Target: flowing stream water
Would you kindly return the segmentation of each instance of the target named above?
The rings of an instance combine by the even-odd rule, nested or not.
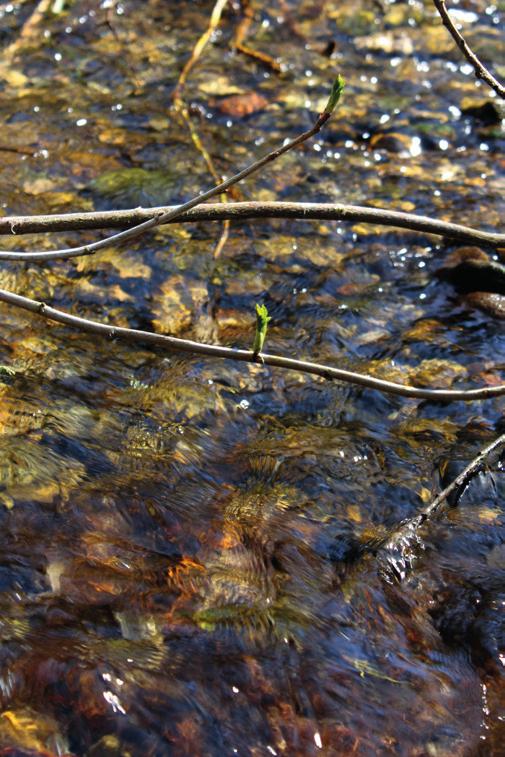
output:
[[[288,371],[178,354],[102,340],[2,305],[0,311],[0,749],[2,755],[189,755],[403,755],[429,757],[505,754],[505,480],[500,460],[473,480],[451,512],[423,530],[413,561],[401,555],[395,563],[359,557],[361,545],[415,514],[505,427],[504,400],[452,404],[409,400]],[[124,208],[182,202],[214,183],[201,150],[206,148],[218,174],[227,176],[311,125],[338,71],[348,80],[343,102],[322,134],[237,187],[231,199],[349,202],[408,211],[496,230],[503,215],[504,136],[496,97],[476,80],[428,1],[302,0],[231,2],[182,90],[195,140],[172,99],[178,76],[210,19],[212,2],[196,0],[73,0],[27,24],[37,2],[0,2],[0,209],[4,215]],[[123,247],[83,258],[46,264],[1,263],[0,286],[97,320],[245,348],[253,343],[255,303],[264,302],[272,315],[267,350],[426,386],[462,388],[504,383],[504,322],[435,275],[456,244],[436,237],[376,226],[316,221],[256,220],[232,224],[219,257],[213,255],[223,229],[220,223],[181,224],[159,229]],[[503,1],[460,0],[454,16],[485,61],[503,65]],[[100,238],[91,232],[2,237],[3,249],[51,249]],[[245,44],[272,61],[235,51],[233,41],[248,7],[252,16]]]

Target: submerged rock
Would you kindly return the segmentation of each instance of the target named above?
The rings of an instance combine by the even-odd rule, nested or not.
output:
[[[505,295],[505,266],[500,263],[490,260],[484,251],[476,247],[461,247],[449,255],[443,265],[436,272],[439,277],[450,282],[461,292],[490,292]]]
[[[496,318],[505,320],[505,295],[487,292],[474,292],[469,294],[465,297],[465,301],[473,306],[478,308],[488,313]]]
[[[505,319],[505,266],[498,262],[490,260],[484,251],[476,247],[462,247],[450,254],[444,264],[435,272],[440,278],[450,282],[464,297],[465,302],[472,307],[479,308],[497,319]]]

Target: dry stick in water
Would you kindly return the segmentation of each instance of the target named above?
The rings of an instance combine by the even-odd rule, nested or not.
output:
[[[172,96],[175,110],[179,113],[190,134],[193,144],[201,155],[207,167],[212,178],[215,182],[220,183],[224,179],[217,171],[211,156],[192,121],[188,108],[183,98],[183,91],[190,72],[199,59],[209,41],[219,25],[223,12],[229,0],[217,0],[211,14],[210,20],[207,28],[197,41],[189,58],[183,68]],[[222,231],[219,239],[214,249],[213,258],[219,257],[229,237],[230,220],[226,219],[223,223]],[[225,192],[221,196],[221,202],[225,204],[229,201]]]
[[[402,522],[381,541],[373,541],[371,551],[374,555],[379,552],[392,553],[395,549],[408,547],[410,543],[417,540],[417,531],[430,519],[439,516],[451,507],[447,499],[454,493],[461,495],[473,477],[483,470],[488,460],[493,455],[496,460],[505,447],[505,434],[503,434],[482,450],[456,478],[428,505],[415,516]]]
[[[260,219],[269,218],[357,222],[381,225],[441,236],[467,243],[482,244],[492,247],[505,247],[505,234],[475,229],[463,225],[440,221],[424,216],[363,206],[339,204],[281,202],[241,202],[222,205],[209,203],[178,214],[179,206],[111,211],[105,211],[33,216],[22,216],[0,217],[0,234],[22,234],[85,230],[109,228],[139,227],[140,222],[150,223],[158,217],[158,224],[209,221]],[[0,260],[45,261],[87,254],[85,246],[77,249],[45,252],[0,252]],[[97,244],[104,248],[117,235]]]
[[[254,13],[249,0],[242,0],[241,5],[241,11],[243,16],[238,25],[233,40],[233,47],[239,52],[258,61],[277,73],[282,72],[282,65],[271,56],[263,52],[256,51],[245,43],[254,19]]]
[[[466,390],[454,390],[428,389],[403,385],[357,373],[320,364],[264,353],[259,356],[252,350],[243,350],[202,343],[159,334],[104,324],[69,314],[37,301],[0,289],[0,301],[42,316],[50,320],[65,324],[83,331],[129,342],[142,343],[162,348],[171,351],[175,350],[212,357],[225,358],[241,362],[256,363],[260,360],[263,364],[320,376],[327,379],[338,380],[359,385],[386,393],[417,399],[423,399],[435,401],[465,401],[482,400],[505,395],[505,385]]]
[[[451,19],[445,4],[445,0],[433,0],[435,6],[442,19],[444,25],[452,36],[458,47],[474,69],[476,77],[480,79],[490,86],[502,99],[505,99],[505,86],[498,81],[488,70],[469,46],[464,38],[458,30]]]
[[[209,23],[206,30],[199,38],[193,49],[191,54],[183,68],[174,91],[173,100],[182,99],[182,91],[185,85],[190,72],[200,57],[204,49],[219,25],[223,12],[229,0],[217,0],[212,11]]]
[[[49,12],[53,0],[39,0],[30,16],[24,23],[16,40],[6,47],[2,52],[2,65],[7,66],[12,64],[15,57],[29,44],[41,38],[42,34],[41,26],[47,13]]]
[[[294,139],[289,141],[279,148],[271,152],[228,179],[216,186],[181,205],[167,211],[160,210],[150,219],[138,225],[107,238],[94,243],[73,248],[57,250],[49,253],[45,252],[26,253],[26,258],[33,260],[49,260],[63,257],[67,258],[91,254],[101,249],[112,246],[137,237],[160,224],[167,223],[177,218],[183,213],[211,198],[222,193],[287,152],[298,146],[317,134],[329,119],[339,99],[344,87],[344,79],[339,75],[333,85],[328,102],[324,111],[320,114],[312,127]],[[0,259],[7,259],[14,260],[13,253],[5,251],[0,255]]]

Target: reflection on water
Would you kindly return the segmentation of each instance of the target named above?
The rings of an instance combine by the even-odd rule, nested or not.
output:
[[[419,403],[257,366],[212,362],[99,341],[1,306],[0,364],[14,370],[0,372],[0,637],[0,746],[6,754],[145,755],[250,755],[500,754],[505,734],[504,639],[505,532],[503,466],[477,477],[452,511],[425,535],[412,571],[402,554],[396,572],[405,573],[402,583],[360,548],[429,501],[452,465],[458,471],[503,425],[503,403]],[[279,75],[257,61],[229,51],[241,10],[230,5],[220,29],[191,75],[186,92],[200,136],[223,173],[308,126],[337,67],[350,83],[340,112],[318,141],[280,161],[240,189],[245,198],[370,202],[490,227],[499,222],[497,153],[503,141],[488,92],[477,89],[428,3],[319,2],[255,5],[250,44],[281,59],[285,73]],[[273,317],[269,342],[272,351],[305,356],[399,380],[447,387],[497,382],[503,348],[503,327],[432,276],[450,245],[408,233],[371,227],[273,221],[234,226],[219,260],[211,258],[220,228],[208,225],[163,228],[121,251],[105,250],[90,258],[43,267],[3,265],[0,285],[102,320],[241,346],[251,344],[254,303],[265,300]],[[211,12],[210,3],[95,3],[77,0],[43,24],[1,76],[0,105],[3,117],[1,202],[5,213],[52,212],[178,201],[212,182],[185,126],[168,106],[177,75]],[[474,2],[464,12],[478,13],[478,38],[490,59],[498,60],[500,10]],[[2,5],[3,45],[16,43],[33,3]],[[12,237],[1,242],[13,248],[41,244],[40,239]]]

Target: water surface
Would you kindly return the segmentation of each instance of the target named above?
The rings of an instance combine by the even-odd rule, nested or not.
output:
[[[504,428],[503,400],[448,404],[412,401],[280,370],[168,353],[97,339],[1,305],[0,363],[14,370],[0,375],[0,636],[0,745],[8,755],[444,755],[502,754],[505,732],[504,654],[505,530],[503,469],[499,463],[471,483],[455,509],[428,529],[412,570],[356,558],[360,545],[413,514]],[[496,101],[474,78],[427,2],[276,2],[255,4],[247,44],[281,63],[281,72],[231,49],[242,10],[232,3],[183,90],[193,125],[219,173],[226,175],[311,125],[338,70],[349,82],[341,108],[323,133],[240,186],[235,198],[349,202],[413,211],[493,230],[504,212],[501,120],[483,121],[481,106]],[[431,386],[461,388],[504,382],[504,323],[473,307],[433,273],[456,245],[430,236],[372,226],[277,220],[234,224],[219,258],[212,255],[223,227],[206,223],[165,227],[122,248],[67,262],[1,265],[0,286],[98,320],[246,348],[252,343],[255,302],[264,301],[273,317],[267,346],[273,351]],[[182,116],[171,107],[175,83],[213,9],[210,2],[75,2],[26,32],[35,2],[1,3],[1,41],[9,61],[0,86],[0,201],[3,214],[45,213],[181,202],[214,182]],[[487,61],[503,57],[503,6],[469,1],[457,5],[465,31]],[[47,249],[97,238],[96,231],[50,238],[13,236],[2,240],[4,248]]]

